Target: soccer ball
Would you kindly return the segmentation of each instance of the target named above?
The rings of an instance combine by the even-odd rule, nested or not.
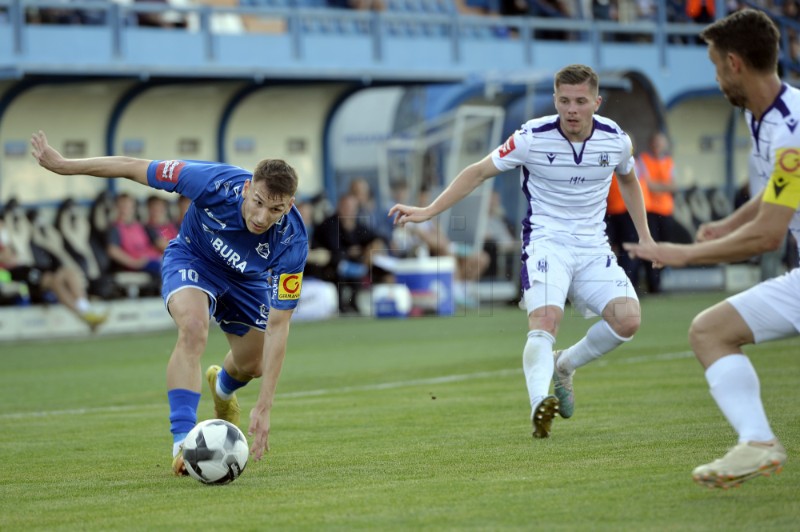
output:
[[[188,434],[183,445],[183,455],[185,466],[190,476],[205,484],[228,484],[237,478],[244,470],[248,460],[249,450],[246,439],[241,430],[230,422],[219,419],[210,419],[197,424]]]

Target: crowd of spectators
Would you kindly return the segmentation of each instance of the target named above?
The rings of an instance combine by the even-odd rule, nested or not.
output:
[[[65,200],[51,223],[37,208],[24,209],[14,198],[8,201],[0,214],[0,305],[25,305],[33,303],[61,303],[94,330],[104,322],[107,316],[95,303],[106,299],[144,295],[159,295],[161,260],[168,241],[177,236],[181,220],[191,202],[184,196],[172,204],[161,196],[153,195],[142,201],[124,192],[112,198],[105,192],[96,198],[89,209],[78,209],[72,200]]]

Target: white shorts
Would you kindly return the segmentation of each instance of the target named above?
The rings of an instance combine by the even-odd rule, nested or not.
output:
[[[730,297],[726,299],[742,317],[752,332],[756,343],[796,336],[800,330],[800,267],[781,276],[760,283],[745,291]]]
[[[522,286],[526,309],[529,315],[535,309],[545,306],[557,306],[563,310],[568,297],[575,310],[585,317],[600,315],[609,302],[617,298],[627,298],[639,301],[635,290],[625,272],[617,263],[617,259],[607,243],[590,248],[569,246],[548,240],[533,241],[523,251]]]

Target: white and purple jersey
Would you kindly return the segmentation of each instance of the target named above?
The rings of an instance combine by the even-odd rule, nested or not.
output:
[[[170,160],[166,161],[153,161],[148,168],[148,184],[154,188],[177,192],[193,200],[182,222],[179,234],[170,247],[177,246],[176,256],[192,257],[195,262],[194,269],[206,277],[211,276],[222,286],[262,286],[270,292],[269,301],[261,300],[261,304],[278,309],[292,309],[296,307],[308,252],[307,231],[295,206],[273,226],[260,236],[247,230],[242,214],[242,191],[245,181],[252,178],[252,174],[244,169],[226,164],[195,161]],[[170,248],[165,255],[165,269],[168,264]],[[260,309],[262,316],[265,309]]]
[[[547,239],[563,241],[572,245],[589,247],[607,243],[604,218],[612,173],[627,174],[634,168],[631,139],[613,120],[594,115],[591,135],[582,143],[569,141],[560,128],[558,114],[529,120],[491,154],[494,165],[502,172],[521,166],[521,187],[529,205],[522,226],[523,249],[532,241]]]

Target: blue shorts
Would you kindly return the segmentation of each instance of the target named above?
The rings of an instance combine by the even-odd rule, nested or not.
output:
[[[162,266],[162,296],[166,306],[172,295],[183,289],[191,287],[204,291],[209,297],[209,314],[215,318],[224,332],[241,336],[253,328],[263,331],[266,327],[270,305],[270,288],[266,280],[257,280],[237,279],[220,273],[206,262],[191,253],[185,246],[173,241],[169,245],[165,251]]]

